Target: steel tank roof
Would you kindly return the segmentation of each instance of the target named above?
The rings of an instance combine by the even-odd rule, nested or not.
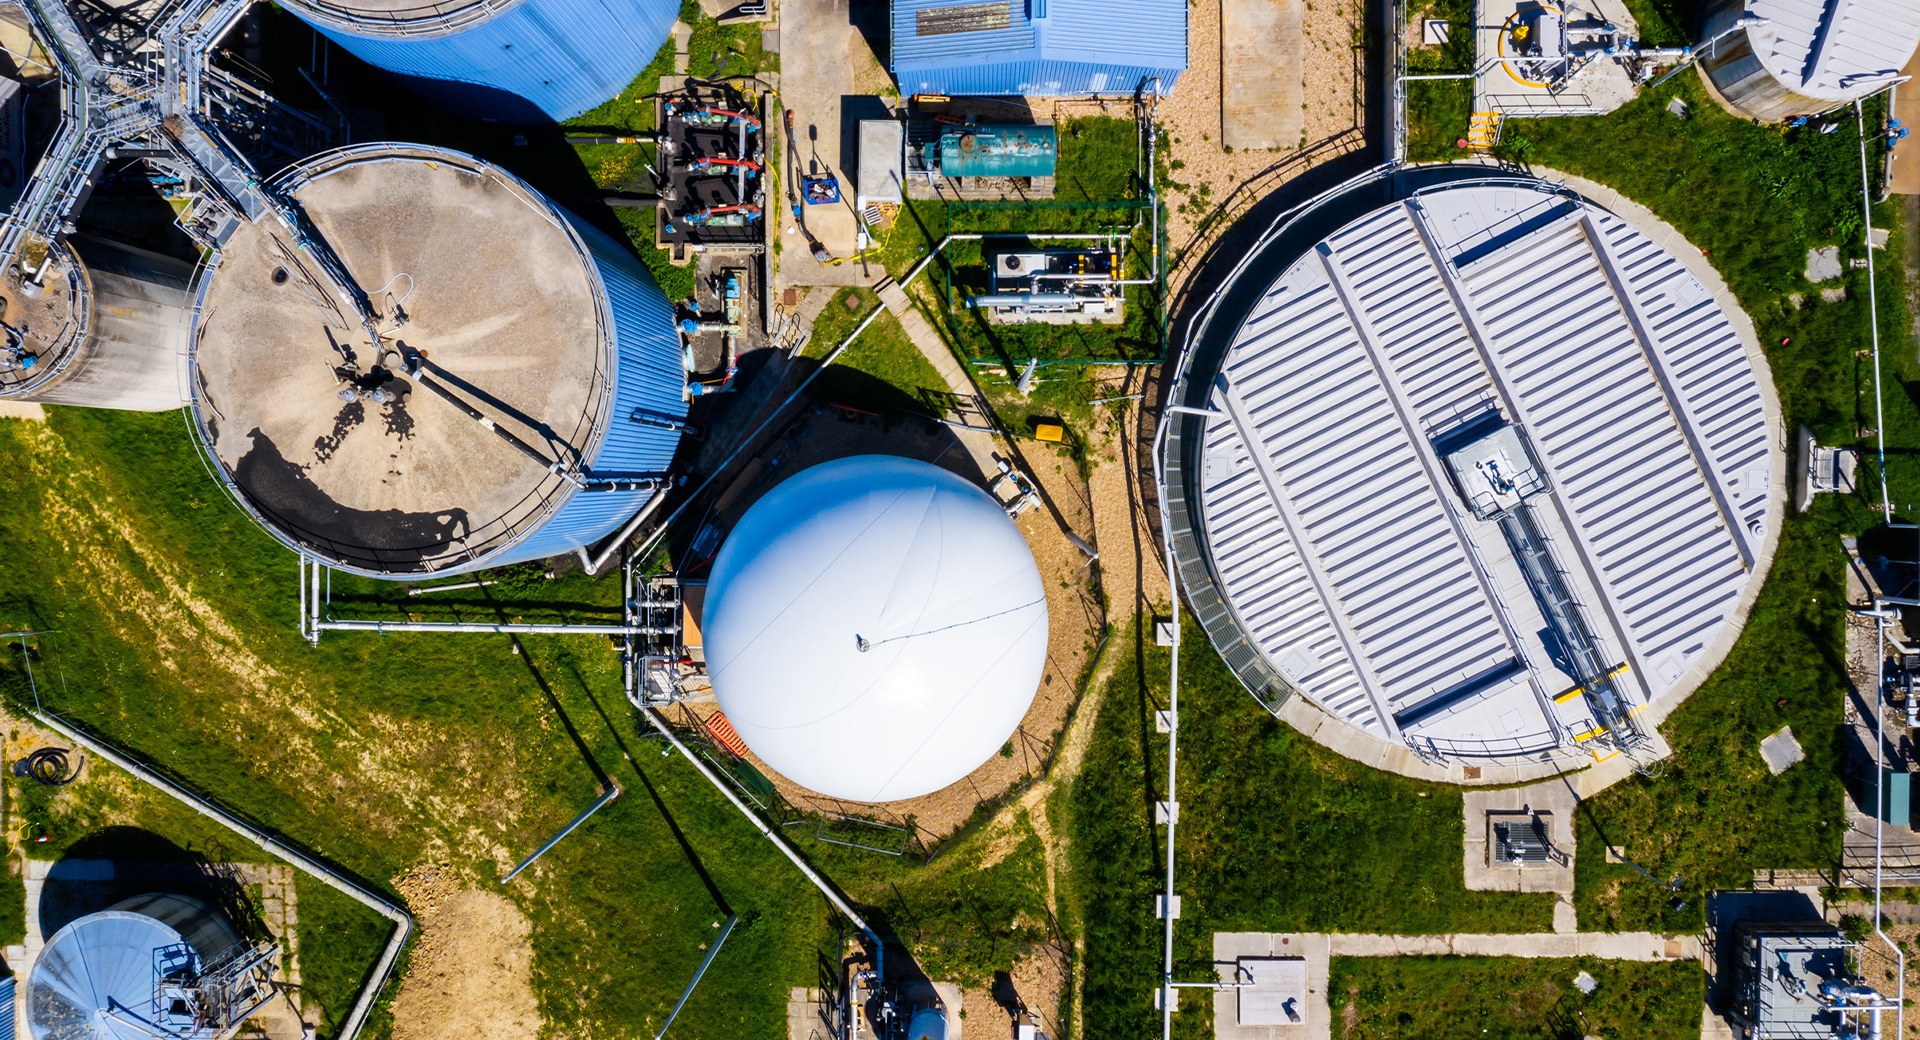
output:
[[[1819,99],[1852,99],[1876,91],[1899,74],[1920,44],[1920,5],[1908,0],[1746,0],[1746,14],[1767,19],[1768,24],[1745,30],[1756,56],[1771,75],[1800,94]]]
[[[1538,530],[1634,709],[1696,684],[1730,647],[1743,599],[1759,582],[1774,548],[1784,462],[1777,409],[1758,349],[1697,273],[1660,242],[1688,249],[1668,228],[1650,234],[1573,192],[1518,177],[1430,189],[1362,214],[1288,264],[1259,297],[1212,374],[1200,442],[1177,472],[1196,504],[1205,564],[1231,616],[1232,633],[1208,631],[1230,659],[1244,646],[1329,713],[1380,739],[1404,742],[1416,731],[1451,748],[1537,752],[1577,740],[1581,702],[1517,555],[1500,527],[1478,516],[1447,466],[1445,436],[1470,420],[1510,425],[1514,459],[1536,455],[1545,492],[1529,501]]]
[[[892,456],[858,456],[818,465],[786,480],[753,505],[729,535],[713,565],[702,621],[708,667],[719,704],[747,746],[774,770],[821,794],[867,803],[927,795],[961,779],[996,753],[1018,727],[1038,689],[1047,650],[1047,605],[1039,573],[1025,539],[997,502],[976,485],[934,465]]]
[[[343,568],[381,575],[419,573],[468,564],[520,541],[573,495],[574,486],[426,387],[398,378],[386,387],[408,394],[398,403],[342,402],[336,370],[351,351],[365,373],[373,350],[354,313],[285,241],[277,224],[242,224],[200,286],[189,381],[196,424],[209,454],[244,506],[289,546]],[[420,351],[453,394],[551,459],[591,462],[610,421],[615,346],[604,286],[578,233],[544,198],[498,168],[455,152],[411,146],[365,146],[304,162],[279,179],[374,302],[388,346]]]

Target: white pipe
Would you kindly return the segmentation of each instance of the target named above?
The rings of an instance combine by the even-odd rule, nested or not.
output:
[[[678,626],[653,626],[570,624],[508,624],[363,621],[329,621],[315,623],[315,631],[368,631],[380,633],[468,633],[556,635],[562,634],[611,636],[672,634],[678,631]]]
[[[750,807],[704,762],[694,755],[654,707],[632,695],[632,703],[648,720],[755,828],[758,832],[784,854],[841,914],[845,916],[874,943],[876,954],[876,977],[884,983],[884,944],[878,935],[826,879],[819,874],[774,830]]]
[[[597,556],[589,557],[585,546],[578,547],[577,552],[586,573],[590,577],[595,576],[611,556],[667,497],[668,489],[662,487],[615,536]]]
[[[1876,712],[1874,732],[1876,741],[1875,871],[1873,924],[1875,933],[1892,951],[1897,963],[1897,989],[1894,1006],[1896,1014],[1896,1035],[1904,1040],[1906,1034],[1904,1026],[1904,951],[1887,936],[1882,929],[1883,845],[1884,810],[1886,773],[1884,767],[1885,739],[1883,735],[1885,662],[1882,642],[1876,642]],[[1877,634],[1884,640],[1887,618],[1876,618]],[[1878,1006],[1874,1010],[1874,1036],[1878,1038]]]
[[[1863,101],[1857,100],[1855,104],[1858,121],[1863,213],[1863,237],[1866,245],[1874,380],[1874,389],[1879,469],[1879,481],[1883,504],[1883,518],[1891,524],[1893,515],[1887,483],[1884,427],[1885,423],[1881,386],[1880,347],[1877,314],[1877,291],[1873,256],[1871,200],[1866,151],[1866,127]]]

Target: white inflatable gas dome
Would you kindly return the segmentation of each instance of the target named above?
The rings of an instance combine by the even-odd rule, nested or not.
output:
[[[1044,668],[1048,627],[1043,585],[1025,539],[995,499],[973,484],[934,465],[892,456],[857,456],[815,466],[788,479],[752,506],[726,539],[711,572],[702,625],[712,685],[721,708],[748,747],[768,765],[798,784],[832,797],[878,803],[924,795],[960,780],[1003,747],[1031,704]]]

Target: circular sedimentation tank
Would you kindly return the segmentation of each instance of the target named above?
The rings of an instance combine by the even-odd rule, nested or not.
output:
[[[1778,404],[1750,324],[1694,249],[1641,210],[1634,223],[1564,187],[1529,178],[1495,176],[1431,186],[1396,199],[1373,183],[1351,188],[1303,214],[1225,290],[1235,309],[1208,321],[1182,361],[1175,401],[1205,412],[1171,419],[1168,512],[1183,583],[1212,642],[1247,687],[1276,713],[1298,696],[1337,719],[1315,735],[1368,762],[1399,761],[1578,764],[1628,749],[1725,658],[1765,575],[1779,536],[1786,464]]]
[[[355,56],[404,80],[421,93],[466,117],[529,123],[566,120],[618,96],[655,57],[679,15],[679,5],[657,0],[615,6],[593,0],[452,0],[446,3],[421,3],[416,0],[289,0],[287,8]]]
[[[999,751],[1023,719],[1039,685],[1047,647],[1047,607],[1039,573],[1023,536],[996,501],[979,487],[938,466],[893,456],[857,456],[814,466],[780,484],[752,506],[728,536],[713,566],[703,615],[705,650],[715,696],[735,730],[757,756],[791,781],[828,796],[863,802],[884,802],[925,795],[957,782]]]
[[[494,166],[456,152],[406,145],[370,145],[329,153],[295,166],[276,179],[275,188],[292,198],[380,315],[378,353],[355,312],[273,220],[241,226],[199,286],[188,383],[195,423],[208,456],[240,503],[286,545],[337,568],[388,579],[462,571],[557,555],[603,538],[643,504],[672,462],[679,434],[666,423],[685,415],[683,366],[670,306],[633,254]]]
[[[148,894],[125,900],[108,909],[73,920],[49,939],[35,960],[27,982],[25,1009],[31,1040],[143,1040],[192,1031],[195,1025],[183,1010],[161,1003],[157,983],[162,966],[185,966],[193,972],[218,963],[241,949],[241,941],[226,918],[201,900],[173,894]]]
[[[1699,65],[1718,96],[1745,115],[1767,122],[1823,113],[1883,90],[1899,76],[1920,43],[1920,6],[1904,0],[1714,0],[1702,21],[1702,46],[1713,44]]]
[[[180,365],[186,346],[188,288],[193,265],[176,258],[85,235],[73,235],[52,242],[33,240],[0,280],[0,399],[143,411],[167,411],[181,406]]]

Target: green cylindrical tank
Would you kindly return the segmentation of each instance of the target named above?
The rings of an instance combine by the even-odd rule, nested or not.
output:
[[[1002,126],[952,126],[945,129],[937,143],[939,173],[945,177],[1049,177],[1054,176],[1058,152],[1056,130],[1050,125]]]

